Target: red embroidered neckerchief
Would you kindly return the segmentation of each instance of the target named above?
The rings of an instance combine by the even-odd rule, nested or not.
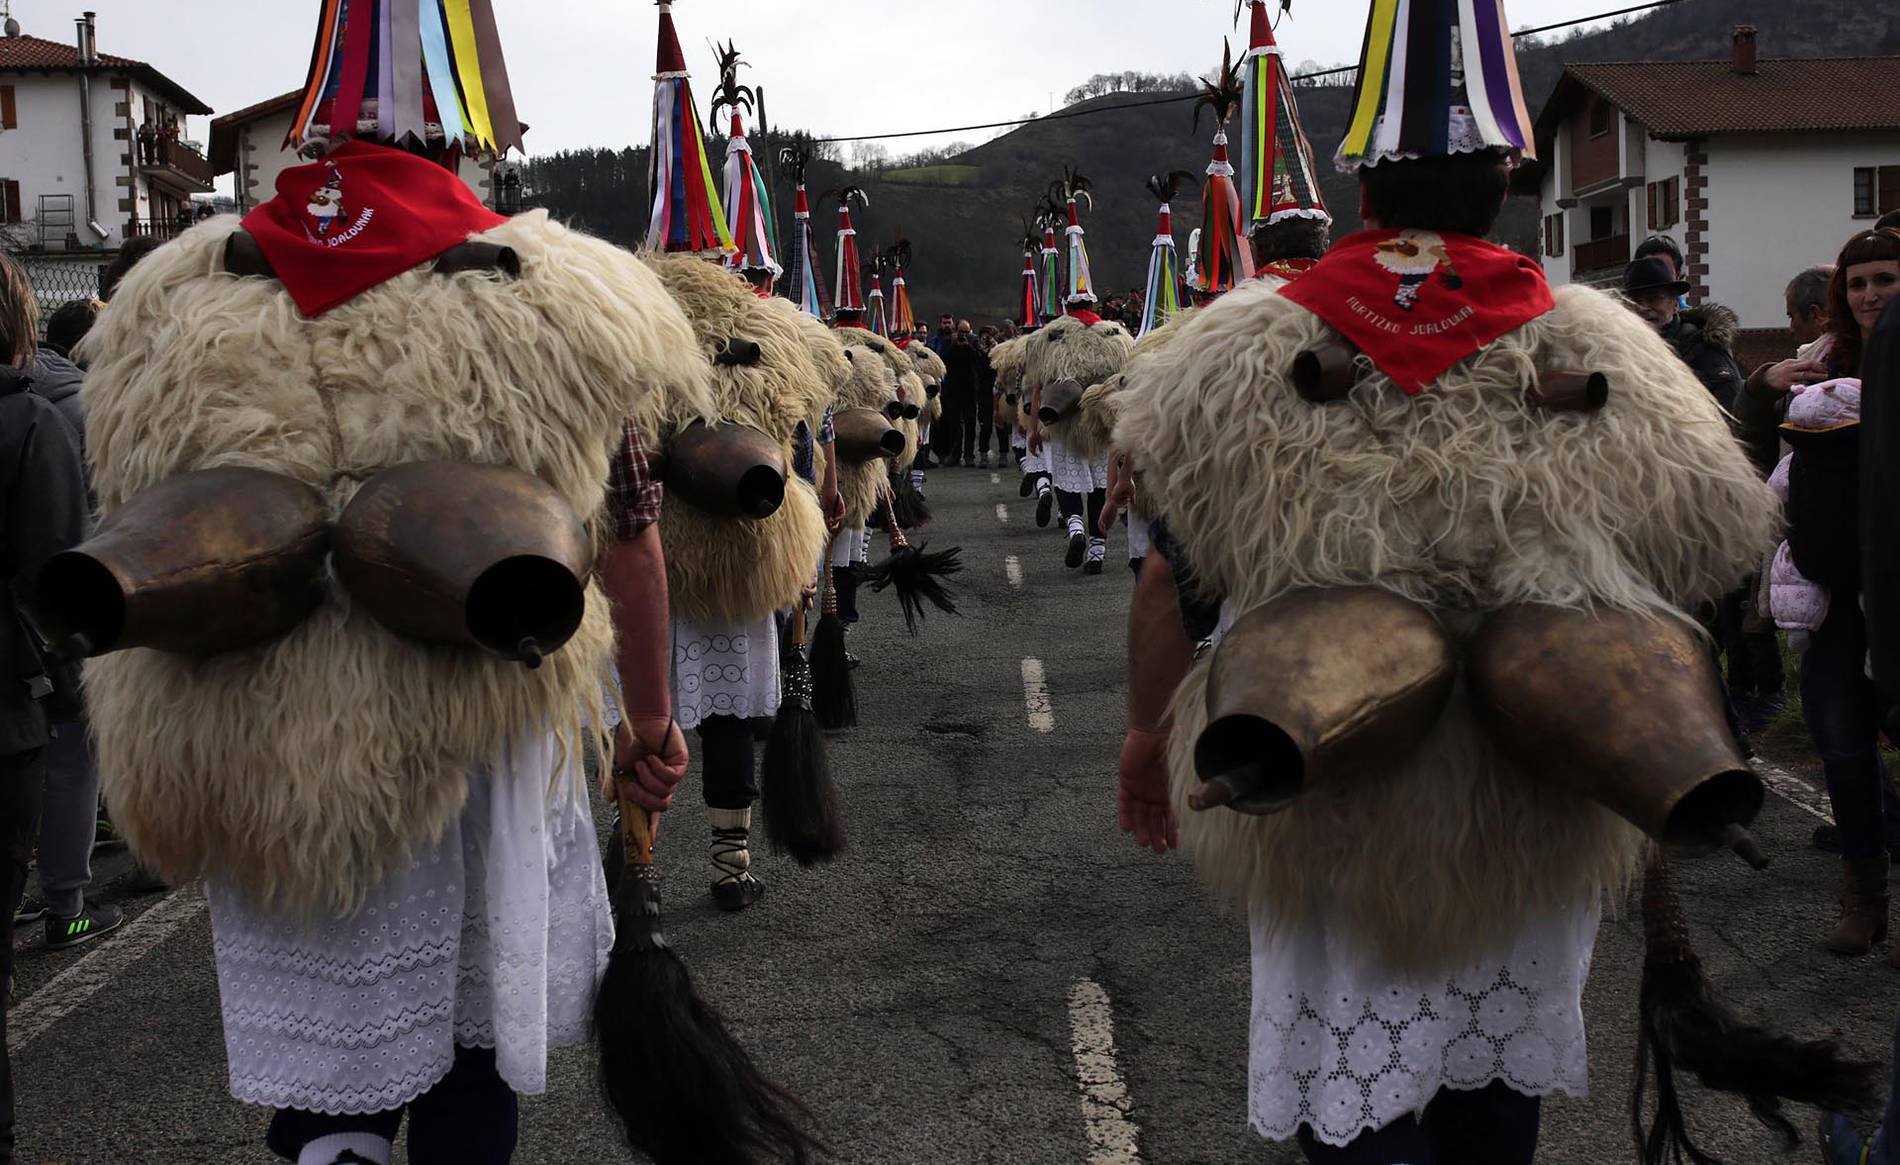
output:
[[[1408,394],[1416,395],[1428,384],[1493,341],[1553,309],[1554,302],[1541,266],[1531,259],[1472,236],[1409,230],[1360,231],[1341,240],[1310,270],[1279,293],[1317,315],[1357,346],[1371,362]]]
[[[1066,311],[1066,315],[1079,320],[1086,326],[1091,327],[1102,322],[1102,317],[1091,308],[1070,306]]]
[[[370,289],[436,257],[472,236],[509,221],[482,206],[468,187],[450,170],[409,153],[369,143],[350,141],[317,162],[287,169],[278,176],[276,196],[245,217],[242,226],[253,236],[302,313],[316,317]]]

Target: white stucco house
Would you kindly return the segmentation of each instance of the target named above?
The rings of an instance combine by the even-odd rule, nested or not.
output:
[[[211,125],[209,160],[215,175],[235,174],[235,191],[239,213],[246,213],[274,195],[278,174],[303,160],[287,144],[292,122],[304,92],[301,88],[217,118]],[[499,194],[494,188],[493,159],[462,158],[457,173],[487,205],[507,213],[519,208],[510,202],[519,192],[519,184],[506,181],[514,168],[506,163],[502,166],[503,183]]]
[[[1617,282],[1637,243],[1652,234],[1669,234],[1684,250],[1692,300],[1722,302],[1739,313],[1744,333],[1737,354],[1745,365],[1787,349],[1784,289],[1789,279],[1807,267],[1831,261],[1848,238],[1900,204],[1900,57],[1758,59],[1754,27],[1736,29],[1732,58],[1720,61],[1570,64],[1543,109],[1536,130],[1539,161],[1519,168],[1514,189],[1541,198],[1543,260],[1552,284]]]
[[[115,250],[128,238],[144,233],[169,238],[193,212],[192,196],[212,193],[212,175],[208,162],[189,139],[187,117],[212,113],[211,107],[148,63],[99,52],[93,12],[76,19],[72,44],[20,34],[14,22],[0,42],[0,239],[8,251],[52,257]]]

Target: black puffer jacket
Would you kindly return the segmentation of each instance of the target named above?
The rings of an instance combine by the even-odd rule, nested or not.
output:
[[[51,403],[30,391],[28,377],[18,369],[0,365],[0,559],[8,589],[0,616],[0,754],[11,754],[45,746],[48,739],[46,718],[41,706],[47,671],[14,599],[38,565],[53,554],[77,544],[84,537],[89,513],[77,439]]]
[[[1683,312],[1670,324],[1661,330],[1661,334],[1675,349],[1680,358],[1691,368],[1725,411],[1733,413],[1744,377],[1732,354],[1733,346],[1739,330],[1739,317],[1731,310],[1718,304],[1707,304]]]

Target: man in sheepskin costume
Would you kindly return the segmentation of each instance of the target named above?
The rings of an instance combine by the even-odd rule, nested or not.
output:
[[[1685,612],[1726,592],[1761,559],[1776,509],[1705,391],[1642,321],[1592,288],[1549,289],[1537,265],[1483,240],[1503,204],[1511,162],[1531,145],[1499,3],[1480,0],[1478,25],[1460,29],[1454,7],[1411,13],[1406,77],[1453,77],[1449,96],[1382,84],[1404,5],[1375,7],[1357,114],[1339,160],[1359,173],[1367,231],[1343,240],[1298,282],[1245,284],[1180,325],[1170,340],[1136,362],[1116,437],[1155,487],[1150,495],[1197,572],[1188,592],[1221,604],[1217,627],[1197,651],[1170,590],[1139,589],[1131,621],[1130,718],[1121,767],[1119,824],[1156,853],[1186,843],[1206,879],[1247,906],[1254,946],[1249,1115],[1263,1137],[1297,1140],[1310,1161],[1375,1165],[1528,1165],[1535,1151],[1541,1095],[1584,1091],[1586,1064],[1581,998],[1603,902],[1630,882],[1644,842],[1739,845],[1763,794],[1725,727],[1709,656]],[[1665,1028],[1706,996],[1650,988],[1699,981],[1659,880],[1645,995],[1645,1049],[1659,1078],[1693,1057]],[[1794,1044],[1749,1062],[1744,1076],[1826,1050]],[[1660,1119],[1644,1156],[1653,1163],[1679,1128]],[[1761,1088],[1769,1104],[1800,1089],[1783,1078]]]
[[[1083,303],[1073,303],[1069,314],[1026,338],[1023,380],[1032,402],[1032,419],[1028,440],[1031,451],[1046,454],[1049,477],[1067,534],[1066,565],[1092,575],[1101,574],[1108,544],[1099,525],[1106,497],[1109,451],[1105,433],[1096,433],[1080,423],[1082,394],[1117,374],[1135,343],[1122,324],[1102,320]]]
[[[413,1162],[503,1162],[514,1153],[518,1094],[545,1091],[549,1049],[586,1041],[614,933],[581,762],[616,719],[602,784],[648,813],[665,808],[687,762],[667,693],[665,574],[644,439],[660,415],[704,414],[710,375],[690,327],[654,275],[631,256],[530,213],[511,220],[486,211],[449,167],[461,151],[520,145],[487,2],[457,74],[488,83],[463,109],[481,125],[448,124],[417,94],[377,111],[375,76],[356,69],[377,33],[375,16],[325,26],[296,129],[318,162],[285,170],[273,198],[243,220],[216,218],[149,256],[125,281],[92,332],[88,408],[101,534],[62,565],[95,582],[40,613],[88,663],[88,689],[110,810],[141,859],[172,883],[206,880],[233,1096],[276,1109],[266,1141],[286,1161],[386,1165],[405,1113]],[[350,130],[407,139],[415,153],[348,139]],[[339,213],[313,216],[319,190]]]
[[[758,785],[752,719],[776,715],[781,698],[777,613],[802,601],[828,538],[817,492],[805,478],[792,472],[799,424],[825,412],[832,391],[794,305],[782,298],[762,299],[736,274],[694,255],[643,255],[692,324],[701,349],[714,367],[713,398],[722,433],[747,441],[742,467],[767,483],[764,496],[734,494],[749,487],[728,471],[695,497],[678,492],[700,484],[695,475],[670,474],[665,520],[661,524],[672,610],[672,699],[679,726],[699,734],[704,796],[711,826],[712,895],[719,908],[740,911],[759,899],[764,885],[752,872],[751,832]]]

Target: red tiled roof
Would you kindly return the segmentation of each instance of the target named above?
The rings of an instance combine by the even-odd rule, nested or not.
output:
[[[75,45],[52,41],[26,35],[0,39],[0,69],[76,69],[79,65],[78,51]],[[148,67],[147,63],[102,53],[97,57],[100,65],[127,70]]]
[[[1762,59],[1753,75],[1736,73],[1730,60],[1572,64],[1564,74],[1612,102],[1657,137],[1670,140],[1739,133],[1813,132],[1900,129],[1900,56]]]
[[[81,68],[77,46],[21,34],[16,37],[0,37],[0,72],[59,71],[76,71]],[[208,105],[147,63],[106,53],[99,53],[93,69],[127,73],[167,97],[182,112],[203,115],[213,112]]]

